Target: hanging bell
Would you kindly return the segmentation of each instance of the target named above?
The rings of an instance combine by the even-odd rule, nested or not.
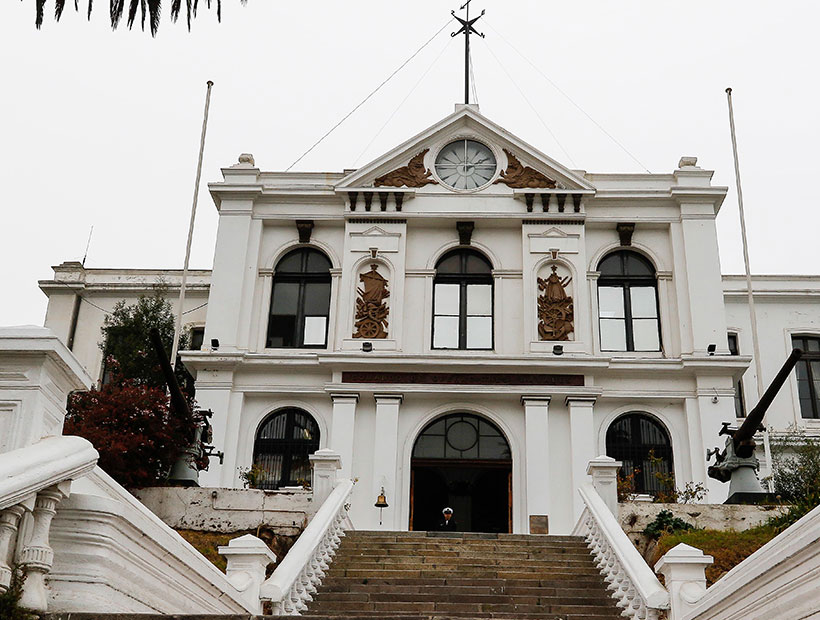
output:
[[[386,500],[385,491],[383,486],[374,506],[382,509],[388,507],[388,504]]]

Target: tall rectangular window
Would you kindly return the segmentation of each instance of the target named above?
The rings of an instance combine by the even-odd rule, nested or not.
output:
[[[734,388],[735,392],[734,401],[736,416],[738,418],[743,418],[746,416],[742,381],[740,378],[734,381]],[[728,333],[727,337],[728,341],[728,347],[730,354],[735,356],[740,354],[739,349],[738,335],[735,333]]]
[[[796,371],[800,407],[802,417],[808,419],[820,419],[820,336],[793,336],[793,346],[803,350],[803,357],[797,362]]]

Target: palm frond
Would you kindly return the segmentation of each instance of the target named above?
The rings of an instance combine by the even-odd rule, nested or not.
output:
[[[178,18],[181,6],[181,0],[172,0],[171,9],[171,19],[175,24]]]
[[[197,14],[198,4],[198,0],[193,0],[193,17],[196,18]]]
[[[59,21],[63,12],[65,4],[65,0],[56,0],[55,5],[55,21]]]
[[[141,28],[144,33],[145,27],[146,17],[147,11],[146,0],[140,0],[141,10]]]
[[[191,30],[192,10],[192,0],[186,0],[187,12],[187,26],[189,31]]]
[[[150,29],[152,36],[156,36],[159,27],[161,12],[161,0],[148,0],[149,21]]]
[[[218,22],[221,22],[221,0],[217,0],[217,16]]]
[[[41,28],[43,21],[45,0],[36,0],[36,13],[35,24],[37,29]]]
[[[124,0],[110,0],[110,18],[112,29],[116,30],[122,17],[124,10]]]
[[[88,0],[87,13],[87,19],[90,20],[92,11],[93,0]]]
[[[135,20],[140,0],[130,0],[129,10],[128,14],[127,23],[127,28],[131,29]]]

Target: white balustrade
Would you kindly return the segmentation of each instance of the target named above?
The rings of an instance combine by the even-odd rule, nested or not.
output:
[[[264,582],[260,590],[260,598],[265,601],[272,601],[274,615],[299,615],[305,610],[323,579],[341,542],[345,529],[352,529],[348,516],[349,500],[353,487],[353,482],[347,478],[336,482],[334,488],[271,577]]]
[[[69,495],[71,481],[85,475],[93,469],[98,459],[98,453],[88,441],[79,437],[47,437],[32,445],[0,454],[0,592],[5,591],[11,584],[13,567],[18,566],[24,578],[21,606],[39,612],[47,611],[47,595],[45,579],[53,564],[53,551],[49,544],[49,531],[58,503]],[[26,513],[31,513],[32,527],[25,540],[19,541],[22,520]],[[21,546],[23,550],[16,556],[14,551]]]
[[[604,578],[623,616],[640,620],[658,620],[671,604],[669,594],[657,578],[623,530],[607,504],[598,493],[592,483],[585,483],[578,489],[585,506],[572,534],[585,537],[597,567]]]

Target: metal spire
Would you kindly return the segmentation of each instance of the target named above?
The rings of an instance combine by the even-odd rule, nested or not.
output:
[[[452,16],[461,23],[462,27],[458,31],[451,33],[451,38],[463,33],[465,37],[465,104],[469,104],[470,78],[470,53],[469,40],[470,34],[475,34],[483,38],[485,35],[476,31],[472,25],[485,14],[484,9],[479,16],[471,20],[469,17],[469,5],[472,0],[467,0],[467,2],[460,7],[459,10],[466,9],[466,16],[464,20],[455,14],[455,11],[451,11]]]

